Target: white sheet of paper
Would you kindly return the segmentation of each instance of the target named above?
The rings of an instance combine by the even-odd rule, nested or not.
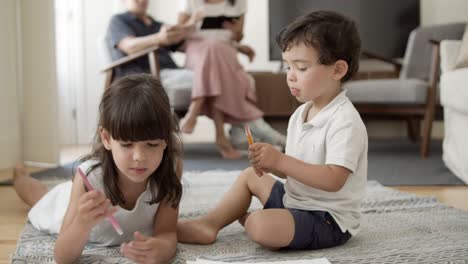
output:
[[[277,264],[332,264],[325,258],[317,258],[315,259],[311,259],[283,261],[262,262],[256,262],[256,264],[272,264],[270,263]],[[197,259],[196,261],[187,261],[187,264],[224,264],[228,263],[235,264],[249,264],[251,263],[243,262],[231,262],[213,261],[201,259]]]

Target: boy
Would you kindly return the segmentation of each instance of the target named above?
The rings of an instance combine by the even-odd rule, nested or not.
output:
[[[360,40],[354,22],[337,13],[326,11],[316,11],[297,19],[278,34],[277,41],[282,50],[283,61],[287,68],[287,82],[293,96],[303,103],[290,118],[287,132],[286,154],[279,152],[269,144],[257,143],[249,146],[249,157],[252,167],[244,170],[231,188],[215,208],[202,218],[178,223],[178,238],[180,242],[207,244],[213,243],[219,230],[238,219],[244,225],[247,235],[254,241],[262,246],[275,250],[283,248],[298,249],[316,249],[336,246],[344,243],[352,236],[357,235],[360,225],[360,205],[365,193],[367,177],[367,131],[358,113],[341,88],[342,82],[350,80],[357,71],[360,48]],[[264,209],[246,215],[253,194],[264,204]],[[285,184],[275,180],[269,172],[286,179]]]

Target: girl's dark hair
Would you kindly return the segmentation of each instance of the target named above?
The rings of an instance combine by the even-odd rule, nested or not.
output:
[[[154,173],[148,178],[152,197],[148,203],[153,204],[164,200],[172,203],[172,207],[177,207],[182,195],[182,188],[180,180],[177,174],[176,162],[181,158],[181,144],[177,122],[170,108],[169,99],[160,82],[148,74],[133,74],[122,78],[113,83],[103,94],[99,107],[99,122],[94,141],[92,152],[78,161],[83,162],[90,159],[98,159],[99,163],[89,169],[86,174],[98,167],[102,169],[105,192],[110,199],[113,205],[126,203],[122,192],[118,186],[118,177],[117,168],[112,157],[111,151],[105,149],[100,137],[99,131],[102,127],[109,132],[113,139],[132,142],[160,139],[165,141],[167,145],[161,163]]]
[[[282,52],[288,50],[293,46],[302,42],[307,46],[315,48],[319,55],[319,63],[326,65],[332,64],[339,60],[343,60],[347,62],[348,66],[348,71],[341,81],[344,82],[351,79],[356,73],[359,67],[359,60],[361,48],[361,42],[355,22],[340,14],[335,12],[322,10],[313,12],[298,18],[279,32],[276,38],[276,40]]]
[[[233,7],[235,4],[236,0],[228,0],[228,1]]]

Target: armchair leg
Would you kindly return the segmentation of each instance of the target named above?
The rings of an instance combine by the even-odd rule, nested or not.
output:
[[[407,130],[408,136],[412,142],[416,142],[420,139],[421,129],[420,122],[420,118],[409,117],[407,121]]]
[[[421,158],[426,158],[429,156],[430,148],[430,144],[432,128],[432,124],[434,119],[435,106],[432,104],[426,108],[426,110],[423,123],[422,134],[422,139],[421,143],[420,154]]]

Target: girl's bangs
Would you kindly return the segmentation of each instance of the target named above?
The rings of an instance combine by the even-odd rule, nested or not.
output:
[[[172,130],[168,128],[172,125],[168,117],[164,118],[164,114],[160,114],[152,107],[145,107],[145,103],[139,105],[135,104],[120,107],[116,110],[121,112],[119,113],[115,113],[109,121],[109,131],[114,139],[124,141],[128,141],[133,142],[151,140],[162,139],[167,141],[169,137],[168,133],[166,132]]]

